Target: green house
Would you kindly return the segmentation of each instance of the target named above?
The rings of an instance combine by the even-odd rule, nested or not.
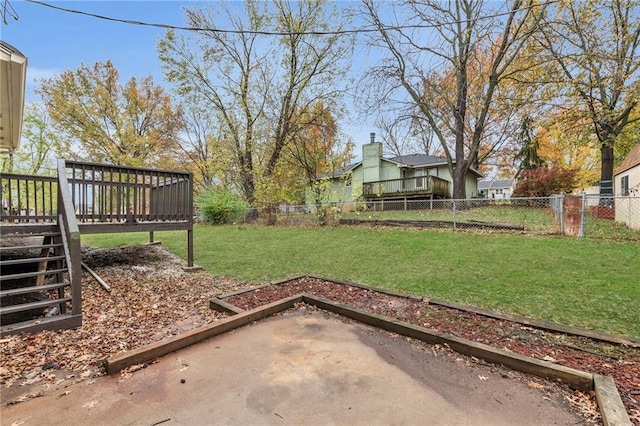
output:
[[[453,181],[448,167],[447,158],[422,154],[405,155],[389,158],[383,157],[383,147],[381,142],[372,142],[362,146],[362,161],[351,164],[344,169],[336,170],[330,175],[323,178],[330,178],[331,188],[328,198],[330,202],[347,204],[359,201],[371,201],[437,199],[451,198],[453,194]],[[466,198],[478,197],[478,180],[482,178],[482,173],[472,168],[466,178]],[[313,204],[311,198],[307,194],[307,204]]]

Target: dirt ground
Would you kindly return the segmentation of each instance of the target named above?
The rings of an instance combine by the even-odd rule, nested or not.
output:
[[[0,384],[2,391],[2,404],[14,404],[51,393],[79,381],[88,383],[105,374],[104,360],[111,356],[220,319],[227,315],[209,310],[208,301],[215,296],[237,290],[253,288],[256,284],[213,277],[204,272],[188,273],[182,270],[184,263],[159,246],[138,246],[112,249],[84,249],[83,260],[113,288],[109,294],[85,273],[83,280],[83,326],[75,330],[47,331],[32,335],[9,336],[0,342]],[[640,350],[595,342],[588,339],[550,333],[506,321],[500,321],[408,299],[385,295],[374,291],[312,279],[301,279],[284,284],[263,288],[226,299],[230,303],[248,309],[303,291],[360,308],[551,362],[613,377],[632,420],[640,425]],[[559,393],[587,422],[600,422],[593,394],[584,394],[531,378],[530,387]],[[476,363],[480,361],[461,357],[467,362]]]

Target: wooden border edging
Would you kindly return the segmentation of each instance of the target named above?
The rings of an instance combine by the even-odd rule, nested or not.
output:
[[[288,283],[288,282],[306,278],[326,281],[341,285],[345,285],[378,292],[392,296],[401,297],[423,302],[424,298],[420,296],[411,295],[366,285],[352,282],[347,282],[325,277],[307,274],[308,275],[301,275],[290,277],[248,289],[241,290],[224,294],[217,296],[218,299],[223,299],[257,290],[274,285],[279,285]]]
[[[234,296],[246,293],[267,287],[274,285],[284,284],[288,282],[300,279],[307,278],[307,275],[297,275],[299,276],[294,276],[280,280],[271,282],[258,286],[250,288],[227,293],[217,296],[218,299],[225,299]]]
[[[447,301],[437,298],[425,298],[418,296],[410,295],[352,282],[347,282],[319,276],[311,275],[302,275],[267,284],[251,289],[219,296],[218,297],[222,299],[234,295],[246,293],[256,289],[274,285],[283,284],[297,279],[306,278],[311,278],[330,282],[341,285],[346,285],[374,291],[393,296],[406,298],[419,301],[424,301],[430,304],[441,306],[462,311],[473,313],[491,318],[505,320],[518,323],[540,329],[564,334],[568,334],[585,337],[604,342],[624,345],[635,348],[640,348],[640,339],[637,339],[622,335],[595,331],[587,329],[518,315],[499,312],[470,305]]]
[[[378,292],[392,296],[405,298],[415,300],[420,302],[424,301],[424,298],[420,296],[416,296],[408,294],[405,294],[393,291],[375,287],[357,283],[337,280],[318,276],[311,275],[307,275],[306,278],[310,278],[332,282],[341,285],[345,285]]]
[[[314,307],[338,314],[365,324],[430,344],[442,344],[461,354],[468,355],[536,376],[563,382],[575,390],[588,391],[595,390],[598,405],[605,426],[630,426],[631,423],[614,381],[609,377],[574,369],[499,349],[486,345],[377,314],[371,313],[307,294],[299,294],[247,311],[219,300],[227,309],[242,311],[235,315],[212,324],[208,324],[162,341],[149,344],[137,349],[111,357],[106,362],[107,374],[111,375],[129,366],[148,361],[245,325],[291,308],[297,303],[303,302]]]
[[[494,348],[488,345],[475,342],[437,331],[428,329],[381,315],[369,313],[362,310],[335,303],[306,294],[302,297],[304,302],[315,307],[333,312],[369,325],[432,344],[447,344],[450,348],[459,353],[479,358],[492,363],[500,364],[513,369],[545,378],[562,381],[577,390],[586,391],[594,390],[593,375],[583,371],[561,366],[548,362]]]
[[[624,345],[635,348],[640,348],[640,339],[612,333],[599,332],[583,328],[512,314],[504,313],[470,305],[447,301],[437,298],[426,298],[397,292],[357,283],[344,281],[313,275],[302,275],[286,278],[249,289],[242,290],[217,296],[218,300],[246,293],[273,285],[278,285],[300,279],[309,278],[327,281],[337,284],[350,286],[378,292],[392,296],[406,298],[419,301],[424,301],[430,304],[472,313],[492,318],[510,321],[540,329],[560,333],[585,337],[608,343]]]
[[[233,316],[214,323],[205,325],[161,341],[152,343],[139,348],[110,357],[106,361],[107,374],[111,375],[129,366],[146,362],[156,358],[170,353],[231,330],[290,308],[303,300],[302,295],[297,295],[274,302]]]
[[[596,398],[599,406],[603,421],[605,426],[630,426],[632,425],[618,391],[614,381],[609,377],[598,374],[594,374],[594,386],[596,394]]]
[[[218,298],[214,298],[209,301],[209,307],[211,310],[215,310],[219,312],[226,313],[233,315],[242,314],[245,310],[224,301]]]
[[[505,320],[531,326],[539,329],[585,337],[604,342],[625,345],[636,348],[640,348],[640,340],[625,336],[601,332],[598,332],[586,329],[557,323],[517,315],[498,312],[469,305],[462,304],[455,302],[450,302],[435,298],[436,299],[429,299],[430,304],[436,305],[473,313],[492,318]]]

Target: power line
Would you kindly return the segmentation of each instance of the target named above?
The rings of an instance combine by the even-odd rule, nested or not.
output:
[[[240,30],[216,28],[191,27],[161,23],[157,23],[126,19],[117,18],[59,6],[36,0],[23,0],[25,1],[63,12],[76,14],[91,17],[108,21],[127,24],[185,31],[202,32],[209,32],[231,34],[246,34],[271,36],[316,35],[320,36],[329,35],[341,35],[378,32],[380,28],[367,28],[363,27],[359,28],[329,31],[311,31],[297,32],[275,31],[253,30]],[[448,25],[470,22],[472,20],[462,20],[434,24],[386,26],[382,29],[386,30],[423,29],[436,28]],[[520,8],[516,11],[522,11],[538,7],[546,6],[552,4],[557,3],[561,0],[549,0],[549,1]],[[473,20],[479,20],[490,19],[505,16],[514,11],[508,11],[479,17]],[[5,0],[5,5],[8,1],[9,0]],[[13,18],[17,19],[17,15]]]

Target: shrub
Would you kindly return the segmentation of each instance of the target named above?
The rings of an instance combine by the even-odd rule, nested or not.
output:
[[[544,166],[522,171],[513,195],[515,197],[546,197],[554,194],[565,193],[570,193],[573,189],[576,171],[571,169],[564,169],[555,167],[549,168]]]
[[[207,188],[199,195],[196,202],[201,212],[203,220],[208,223],[221,224],[237,222],[242,220],[244,213],[247,208],[246,204],[230,191],[226,189]]]

